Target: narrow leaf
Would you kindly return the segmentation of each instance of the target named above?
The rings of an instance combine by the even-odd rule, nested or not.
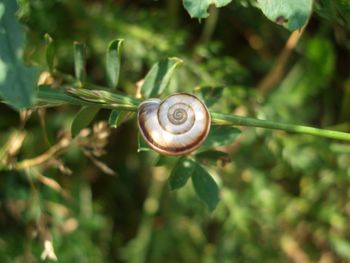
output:
[[[120,110],[112,110],[109,116],[108,122],[109,126],[113,128],[117,128],[118,124],[118,120],[120,116],[121,112]]]
[[[96,107],[82,107],[73,120],[71,127],[71,131],[72,137],[74,137],[78,135],[82,129],[86,128],[92,121],[97,114],[100,108]]]
[[[282,25],[288,29],[292,31],[302,28],[305,24],[311,14],[312,10],[313,0],[257,0],[258,5],[266,17],[277,24]]]
[[[54,57],[55,51],[54,44],[53,40],[49,34],[45,34],[44,39],[45,37],[46,49],[46,63],[48,67],[50,72],[52,72],[54,68]]]
[[[216,183],[209,173],[200,164],[196,163],[195,164],[195,165],[192,176],[192,182],[197,195],[203,202],[205,202],[208,207],[209,210],[212,211],[214,210],[219,200],[219,189]]]
[[[223,94],[224,88],[222,87],[201,87],[199,90],[199,92],[207,107],[211,107],[214,104],[219,101]]]
[[[176,164],[171,173],[169,179],[169,183],[171,190],[179,189],[180,188],[184,186],[187,182],[189,178],[193,173],[193,171],[195,167],[195,162],[187,158],[181,158]]]
[[[20,109],[28,107],[32,105],[36,96],[36,92],[37,70],[33,67],[28,66],[24,64],[22,59],[24,42],[24,32],[22,27],[18,22],[15,15],[17,11],[17,1],[9,0],[4,0],[0,2],[0,82],[0,96],[16,109]]]
[[[208,9],[211,4],[213,4],[217,7],[221,7],[226,5],[232,1],[233,0],[183,0],[183,4],[185,8],[192,18],[205,18],[209,16]]]
[[[237,128],[229,126],[220,126],[212,125],[208,136],[206,140],[202,145],[201,148],[205,148],[221,146],[233,143],[236,138],[240,135],[241,131]]]
[[[141,93],[144,98],[157,97],[165,90],[168,85],[176,67],[182,63],[182,60],[175,58],[168,58],[161,61],[152,66],[151,70],[148,73],[145,78],[141,88]]]
[[[117,128],[118,127],[124,122],[132,118],[134,114],[133,112],[117,110],[112,110],[109,117],[108,122],[109,126],[113,128]]]
[[[77,79],[81,82],[84,82],[86,78],[85,64],[86,60],[86,48],[85,44],[78,42],[74,42],[74,59],[75,75]]]
[[[106,57],[106,69],[108,84],[110,88],[115,89],[116,89],[117,85],[118,85],[120,68],[121,52],[121,46],[123,42],[123,39],[117,39],[110,42],[110,43],[107,50]]]
[[[140,134],[138,134],[138,148],[137,152],[148,151],[152,150],[151,149],[149,145],[148,145]]]

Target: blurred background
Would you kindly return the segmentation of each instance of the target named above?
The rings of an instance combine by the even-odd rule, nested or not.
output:
[[[67,106],[18,113],[1,103],[0,140],[0,262],[40,262],[45,240],[51,240],[59,262],[327,262],[350,262],[350,167],[350,145],[337,141],[262,129],[243,128],[240,137],[233,143],[220,149],[229,153],[232,161],[215,163],[208,169],[220,186],[220,203],[212,214],[196,196],[191,183],[176,191],[170,191],[167,180],[171,166],[153,167],[159,156],[151,152],[137,153],[137,127],[134,119],[124,123],[116,129],[106,127],[109,111],[101,111],[91,126],[72,142],[69,135],[70,125],[79,107]],[[87,75],[90,82],[105,86],[105,53],[108,43],[115,38],[124,38],[119,90],[130,95],[136,95],[136,83],[143,78],[152,65],[163,58],[176,56],[184,60],[171,82],[168,92],[181,91],[193,92],[200,86],[223,87],[223,95],[211,108],[216,111],[350,132],[350,2],[346,0],[318,0],[305,31],[292,33],[267,20],[255,6],[255,1],[237,0],[222,9],[211,8],[209,18],[201,21],[191,19],[179,0],[108,0],[104,1],[84,0],[19,0],[19,20],[25,25],[27,42],[25,58],[44,70],[45,60],[45,32],[55,40],[57,69],[73,76],[73,41],[79,41],[87,44]],[[18,164],[17,169],[7,170],[12,163]]]

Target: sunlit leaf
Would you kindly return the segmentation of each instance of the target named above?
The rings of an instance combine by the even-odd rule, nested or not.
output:
[[[74,61],[75,75],[77,79],[81,82],[84,82],[86,78],[85,64],[86,62],[86,48],[85,44],[78,42],[74,42]]]
[[[175,58],[169,58],[160,61],[153,66],[146,76],[142,85],[141,89],[141,93],[144,98],[157,97],[165,90],[168,85],[176,67],[182,63],[182,60]]]
[[[313,0],[257,0],[258,5],[266,17],[267,17],[272,21],[278,24],[283,26],[292,31],[301,28],[306,22],[311,14],[312,10]]]
[[[109,123],[110,127],[115,128],[119,127],[122,123],[128,120],[133,117],[134,113],[128,111],[112,110],[109,117],[108,121],[108,125]]]
[[[209,13],[208,14],[208,9],[211,4],[215,5],[217,7],[221,7],[226,5],[232,1],[233,0],[183,0],[183,4],[185,8],[188,12],[192,18],[204,18],[208,17]]]
[[[123,39],[117,39],[110,42],[110,43],[107,50],[106,57],[106,70],[108,83],[109,87],[113,88],[114,89],[117,87],[119,79],[120,66],[121,54],[121,46],[123,42]]]
[[[24,39],[23,29],[17,20],[15,14],[17,10],[17,5],[16,1],[10,0],[5,0],[0,3],[0,81],[0,96],[4,99],[12,106],[17,109],[25,108],[30,106],[33,104],[36,94],[35,90],[37,77],[37,71],[35,68],[25,65],[22,60]]]
[[[53,40],[49,34],[45,34],[44,39],[45,37],[46,51],[46,63],[51,73],[53,71],[54,65],[54,57],[55,51],[54,44]]]

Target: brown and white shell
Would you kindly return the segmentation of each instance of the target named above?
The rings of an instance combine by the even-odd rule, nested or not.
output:
[[[198,148],[207,137],[210,129],[211,120],[209,111],[203,102],[193,95],[185,93],[180,93],[169,96],[162,101],[154,98],[146,100],[139,105],[137,118],[140,132],[142,136],[152,149],[162,154],[169,155],[183,155],[191,152]]]

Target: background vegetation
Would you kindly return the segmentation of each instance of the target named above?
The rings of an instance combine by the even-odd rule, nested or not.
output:
[[[231,160],[221,159],[211,164],[210,172],[220,186],[220,202],[212,213],[196,196],[190,182],[177,191],[170,191],[167,180],[172,160],[165,161],[165,165],[153,167],[160,156],[152,152],[138,152],[136,121],[125,122],[116,129],[107,127],[108,111],[100,111],[92,124],[73,140],[70,135],[70,126],[79,107],[67,106],[17,112],[1,103],[0,140],[0,262],[39,262],[41,257],[48,261],[56,256],[60,262],[330,262],[350,262],[350,187],[350,145],[339,141],[261,129],[243,128],[240,137],[231,144],[219,149],[228,153]],[[210,17],[204,20],[191,19],[179,0],[156,1],[136,0],[77,1],[59,0],[20,0],[18,17],[26,29],[26,46],[23,58],[44,71],[46,58],[44,34],[48,33],[54,39],[56,68],[74,76],[73,41],[81,41],[88,47],[86,69],[88,81],[105,87],[105,50],[111,39],[124,38],[119,86],[119,91],[137,96],[137,85],[154,63],[163,58],[176,56],[185,61],[173,77],[167,92],[181,91],[198,92],[199,87],[222,87],[223,96],[212,99],[212,110],[326,128],[349,132],[350,108],[350,2],[346,0],[317,0],[306,28],[292,32],[266,19],[254,1],[237,0],[220,9],[210,8]],[[55,254],[50,254],[50,245],[45,240],[52,241]],[[49,76],[41,75],[45,83],[52,81]]]

